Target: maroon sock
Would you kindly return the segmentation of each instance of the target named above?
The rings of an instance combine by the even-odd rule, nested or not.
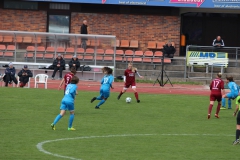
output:
[[[122,90],[119,95],[121,96],[123,94]]]
[[[216,114],[220,114],[219,113],[221,107],[221,104],[219,102],[216,110]]]
[[[134,93],[135,95],[136,100],[140,100],[138,98],[138,93],[136,92]]]
[[[208,114],[211,114],[212,109],[213,105],[211,104],[210,103],[208,110]]]

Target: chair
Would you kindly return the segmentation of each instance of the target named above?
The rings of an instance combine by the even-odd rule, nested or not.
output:
[[[15,39],[16,43],[22,43],[23,42],[23,38],[20,36],[16,36],[16,41]]]
[[[59,53],[65,53],[65,48],[61,47],[57,47],[57,48],[56,52]],[[53,46],[53,48],[54,48],[54,47]],[[46,51],[47,51],[47,50],[46,49]]]
[[[30,88],[30,78],[29,76],[29,80],[28,83],[22,88]],[[17,87],[19,87],[20,81],[20,77],[18,75],[17,80],[18,82]],[[27,86],[26,87],[26,85],[27,85]]]
[[[42,54],[45,53],[45,47],[41,46],[38,46],[37,49],[36,58],[41,58],[42,60],[44,55]]]
[[[143,55],[143,51],[135,51],[135,56],[139,56],[142,57]]]
[[[152,58],[143,58],[143,63],[151,63],[152,62]]]
[[[129,40],[121,40],[120,48],[121,47],[129,47]]]
[[[138,48],[138,41],[136,40],[131,40],[130,42],[130,46],[128,47],[133,48]]]
[[[53,47],[47,47],[46,49],[46,53],[49,53],[54,54],[55,52],[55,48]]]
[[[134,54],[135,53],[131,50],[126,50],[125,52],[125,56],[133,56]]]
[[[105,56],[104,59],[104,61],[113,61],[113,57],[109,57]]]
[[[164,61],[164,63],[171,63],[171,59],[167,58],[165,58]]]
[[[120,45],[120,41],[118,40],[116,40],[115,45],[113,41],[111,45],[113,47],[119,47]]]
[[[83,54],[84,53],[84,49],[82,48],[77,48],[77,54]]]
[[[44,74],[37,74],[35,77],[35,87],[33,88],[38,88],[38,84],[44,84],[45,89],[47,89],[47,83],[48,75]]]
[[[74,54],[65,54],[64,57],[64,59],[72,59],[73,55]]]
[[[135,58],[137,57],[133,58],[133,62],[142,62],[142,58]]]
[[[37,38],[33,38],[32,43],[41,43],[41,37],[35,37]]]
[[[164,54],[160,51],[156,51],[154,54],[154,57],[162,57],[163,55]]]
[[[153,58],[153,63],[161,63],[162,60],[159,58]]]
[[[116,50],[116,55],[121,56],[125,55],[124,54],[123,50]]]
[[[45,53],[44,55],[44,59],[53,59],[54,58],[54,54],[50,53]]]
[[[151,51],[145,51],[144,56],[151,57],[153,56],[153,52]]]
[[[0,42],[4,41],[3,40],[3,36],[0,36]]]
[[[13,37],[11,36],[4,36],[3,42],[12,42],[13,41]]]
[[[163,42],[157,42],[157,49],[163,49],[163,46],[167,43]]]
[[[92,56],[84,56],[84,60],[86,60],[93,61],[94,57]]]
[[[25,58],[33,58],[34,57],[33,54],[34,50],[35,52],[35,47],[33,46],[27,46],[26,51],[28,52],[25,54]]]
[[[156,42],[154,41],[149,41],[148,44],[147,48],[150,49],[156,49]]]
[[[121,61],[122,63],[123,58],[121,57],[115,57],[115,61]]]
[[[74,48],[70,47],[66,49],[66,54],[73,54],[74,52]]]
[[[1,52],[0,52],[0,56],[3,56],[6,49],[6,46],[4,45],[0,45],[0,51],[3,51]]]
[[[105,55],[113,55],[114,54],[114,50],[110,49],[106,49],[105,51]]]
[[[96,53],[100,55],[104,55],[104,50],[102,49],[97,49]]]
[[[98,61],[102,61],[103,60],[103,56],[96,56],[96,60]]]
[[[86,54],[90,54],[93,55],[94,53],[94,49],[90,48],[87,48],[86,50]]]
[[[15,51],[15,49],[16,49],[14,45],[8,45],[6,51],[4,55],[4,57],[13,57],[13,51]],[[9,51],[10,51],[10,52],[9,53]]]
[[[23,37],[23,43],[32,43],[32,39],[33,41],[32,37]]]

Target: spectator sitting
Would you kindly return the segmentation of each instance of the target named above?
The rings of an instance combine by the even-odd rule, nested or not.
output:
[[[29,81],[29,77],[32,77],[33,75],[31,71],[29,70],[27,65],[24,65],[24,68],[18,73],[20,84],[19,85],[20,87],[24,87],[28,82]]]
[[[64,68],[65,70],[65,60],[63,59],[61,54],[58,54],[58,57],[53,61],[53,65],[54,69],[52,76],[52,79],[54,79],[56,73],[59,69],[59,76],[61,80],[62,78],[62,72]]]
[[[173,58],[173,56],[176,51],[176,50],[172,45],[171,41],[170,41],[165,45],[163,47],[163,51],[164,57]]]
[[[80,63],[76,55],[73,55],[73,56],[69,63],[69,68],[75,67],[76,71],[77,70],[80,68]]]
[[[15,67],[13,67],[13,63],[11,61],[8,66],[10,66],[6,68],[5,73],[5,77],[4,75],[3,79],[5,83],[5,87],[8,87],[8,84],[12,84],[12,80],[17,86],[18,81],[17,83],[17,80],[15,76],[15,71],[16,73]]]
[[[225,45],[223,39],[221,39],[221,36],[217,36],[217,38],[213,40],[213,41],[212,45],[216,47],[224,47]]]

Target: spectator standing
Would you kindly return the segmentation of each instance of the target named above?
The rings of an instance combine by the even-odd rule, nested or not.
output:
[[[88,31],[87,20],[83,20],[83,24],[81,26],[81,30],[80,34],[88,34]],[[82,45],[81,43],[82,47],[83,48],[86,50],[87,46],[86,41],[89,39],[85,38],[80,39],[82,40]]]
[[[163,46],[163,51],[164,57],[173,58],[174,54],[176,51],[175,47],[173,46],[172,45],[171,41],[167,41],[169,42],[167,44]]]
[[[24,65],[24,68],[18,73],[20,84],[19,85],[20,87],[24,87],[29,81],[29,77],[32,77],[33,75],[31,71],[29,70],[27,65]]]
[[[71,69],[72,67],[76,67],[75,68],[77,71],[80,67],[80,62],[77,57],[76,55],[73,55],[72,59],[70,60],[68,64],[69,64],[69,68]]]
[[[221,36],[217,36],[215,40],[214,38],[212,45],[216,47],[224,47],[225,45],[223,39],[221,39]]]
[[[5,83],[5,87],[8,87],[8,84],[12,84],[12,80],[17,86],[17,82],[18,83],[16,78],[15,75],[16,72],[15,67],[14,67],[12,62],[10,62],[8,66],[10,66],[6,68],[5,73],[5,77],[4,75],[3,79]]]
[[[53,65],[54,70],[52,75],[52,79],[54,79],[56,73],[59,69],[59,78],[62,79],[62,71],[64,70],[65,66],[65,60],[63,59],[61,54],[58,54],[58,57],[54,60],[52,65]]]

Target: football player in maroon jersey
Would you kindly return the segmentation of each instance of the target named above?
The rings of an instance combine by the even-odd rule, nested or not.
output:
[[[70,84],[72,78],[76,73],[76,69],[77,68],[73,67],[70,69],[70,73],[67,73],[62,80],[59,86],[59,90],[60,90],[64,82],[64,92],[65,94],[65,90],[68,84]]]
[[[216,79],[212,80],[212,81],[210,85],[210,91],[211,89],[210,98],[210,104],[208,110],[208,119],[210,119],[212,108],[214,104],[214,101],[218,100],[218,105],[216,111],[215,117],[218,118],[219,118],[219,114],[218,116],[221,107],[222,95],[222,91],[224,95],[225,90],[224,92],[224,82],[221,78],[222,74],[220,73],[218,73]]]
[[[138,95],[138,93],[136,89],[135,74],[136,74],[141,78],[145,78],[139,74],[137,70],[137,68],[133,67],[132,63],[129,63],[128,66],[129,67],[125,70],[124,75],[124,80],[125,84],[123,89],[118,96],[118,101],[124,92],[125,93],[128,87],[129,89],[130,85],[132,89],[133,89],[135,97],[138,103],[140,102]]]

